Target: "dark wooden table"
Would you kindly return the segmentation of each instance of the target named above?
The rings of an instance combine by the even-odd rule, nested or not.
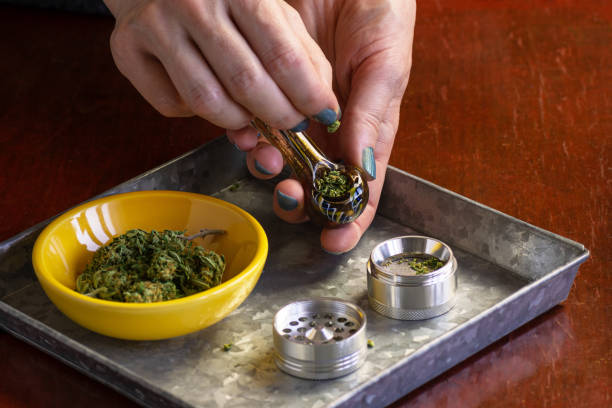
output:
[[[397,402],[395,407],[602,407],[611,405],[612,349],[610,324],[612,320],[611,235],[609,227],[611,194],[612,76],[612,3],[606,1],[542,0],[528,2],[473,0],[420,2],[418,8],[412,76],[402,107],[402,117],[391,164],[499,210],[587,245],[593,255],[581,268],[568,300]],[[166,119],[151,109],[114,67],[107,42],[114,22],[109,18],[0,6],[0,241],[7,238],[86,199],[204,143],[222,131],[198,119]],[[0,333],[0,407],[47,407],[51,406],[132,407],[135,403],[5,333]]]

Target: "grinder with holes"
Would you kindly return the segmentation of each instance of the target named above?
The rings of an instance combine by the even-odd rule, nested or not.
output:
[[[329,379],[339,377],[355,371],[364,362],[367,348],[366,329],[366,316],[359,307],[343,300],[334,298],[317,298],[290,303],[277,312],[274,321],[273,331],[275,351],[274,359],[276,364],[282,371],[301,378],[312,379]]]

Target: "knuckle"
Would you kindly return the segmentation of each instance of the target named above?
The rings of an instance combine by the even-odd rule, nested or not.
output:
[[[407,86],[410,72],[410,59],[406,60],[396,55],[390,55],[387,59],[389,62],[382,71],[375,75],[377,80],[385,91],[391,95],[402,95]]]
[[[220,12],[219,8],[223,6],[219,2],[195,0],[182,0],[181,8],[182,14],[197,24],[199,30],[202,30],[202,33],[207,36],[214,32],[214,27],[218,27],[218,16]],[[169,3],[173,6],[171,2]]]
[[[359,120],[361,123],[362,127],[369,129],[371,132],[370,134],[380,135],[381,131],[381,121],[372,112],[366,111],[361,113]]]
[[[164,19],[164,11],[160,5],[162,3],[152,2],[147,2],[142,5],[139,9],[137,14],[131,21],[133,24],[138,25],[155,26]]]
[[[265,13],[265,10],[267,10],[270,2],[269,0],[234,0],[240,8],[247,11],[252,15],[258,15],[261,13]]]
[[[191,115],[191,113],[187,107],[182,103],[172,98],[164,97],[158,97],[156,101],[152,104],[159,113],[166,117],[182,117]]]
[[[222,101],[224,98],[221,90],[205,86],[193,86],[188,91],[187,100],[193,112],[199,116],[208,119],[218,118],[218,117],[222,116]]]
[[[228,129],[240,129],[248,126],[250,119],[248,115],[240,110],[228,105],[228,98],[224,91],[220,88],[201,85],[199,86],[194,86],[187,91],[186,99],[189,107],[189,112],[208,120],[216,125],[224,127]]]
[[[147,45],[152,48],[162,48],[168,45],[167,24],[167,12],[163,3],[153,2],[145,2],[132,11],[128,14],[117,20],[114,32],[114,36],[113,45],[120,46],[123,44],[136,44]]]
[[[377,115],[379,114],[372,112],[361,112],[358,121],[359,128],[364,129],[364,133],[376,136],[370,141],[376,144],[375,150],[377,151],[390,152],[393,146],[393,142],[396,128],[396,125],[387,118],[383,116],[382,118]]]
[[[270,50],[264,58],[266,68],[271,75],[276,76],[284,76],[293,72],[298,68],[303,65],[304,59],[293,47],[277,47]]]
[[[255,88],[259,86],[262,80],[262,76],[260,72],[252,66],[247,66],[239,69],[230,75],[229,80],[229,85],[230,91],[236,98],[243,99],[249,99],[254,92]]]
[[[298,23],[303,24],[299,12],[289,4],[283,2],[282,4],[284,11],[284,12],[288,18],[289,19],[295,23]]]
[[[127,58],[127,54],[132,47],[134,43],[134,38],[130,31],[126,29],[124,25],[118,25],[112,32],[109,41],[111,52],[115,60],[121,61]]]

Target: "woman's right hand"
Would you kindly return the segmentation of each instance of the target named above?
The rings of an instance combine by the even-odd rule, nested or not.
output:
[[[324,54],[308,33],[298,13],[283,1],[269,0],[252,1],[244,0],[105,0],[106,4],[116,19],[116,25],[111,37],[111,49],[116,65],[150,104],[165,116],[176,117],[197,115],[221,127],[235,130],[247,127],[253,116],[257,116],[272,126],[281,129],[305,130],[311,118],[326,125],[333,123],[339,114],[338,102],[332,90],[332,69]]]

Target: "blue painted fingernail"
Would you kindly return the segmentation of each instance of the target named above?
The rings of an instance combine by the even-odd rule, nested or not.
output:
[[[296,132],[301,132],[305,130],[309,127],[309,122],[310,122],[308,118],[304,119],[304,120],[294,127],[290,129],[291,131]]]
[[[281,192],[280,190],[277,190],[277,201],[280,208],[286,211],[291,211],[297,208],[298,206],[298,201],[294,198]]]
[[[373,180],[376,179],[376,166],[373,149],[372,147],[365,147],[362,152],[362,166],[363,168]]]
[[[336,121],[338,116],[334,110],[327,108],[321,111],[315,115],[314,116],[315,119],[319,122],[327,126],[331,125],[332,124]]]
[[[272,175],[273,173],[268,170],[264,167],[256,160],[254,162],[254,166],[257,171],[262,174],[267,175]]]
[[[334,255],[341,255],[345,253],[347,251],[343,252],[335,252],[325,249],[327,248],[322,247],[323,251],[329,254]]]
[[[339,106],[338,111],[337,120],[341,120],[342,116],[342,112],[340,107]]]

